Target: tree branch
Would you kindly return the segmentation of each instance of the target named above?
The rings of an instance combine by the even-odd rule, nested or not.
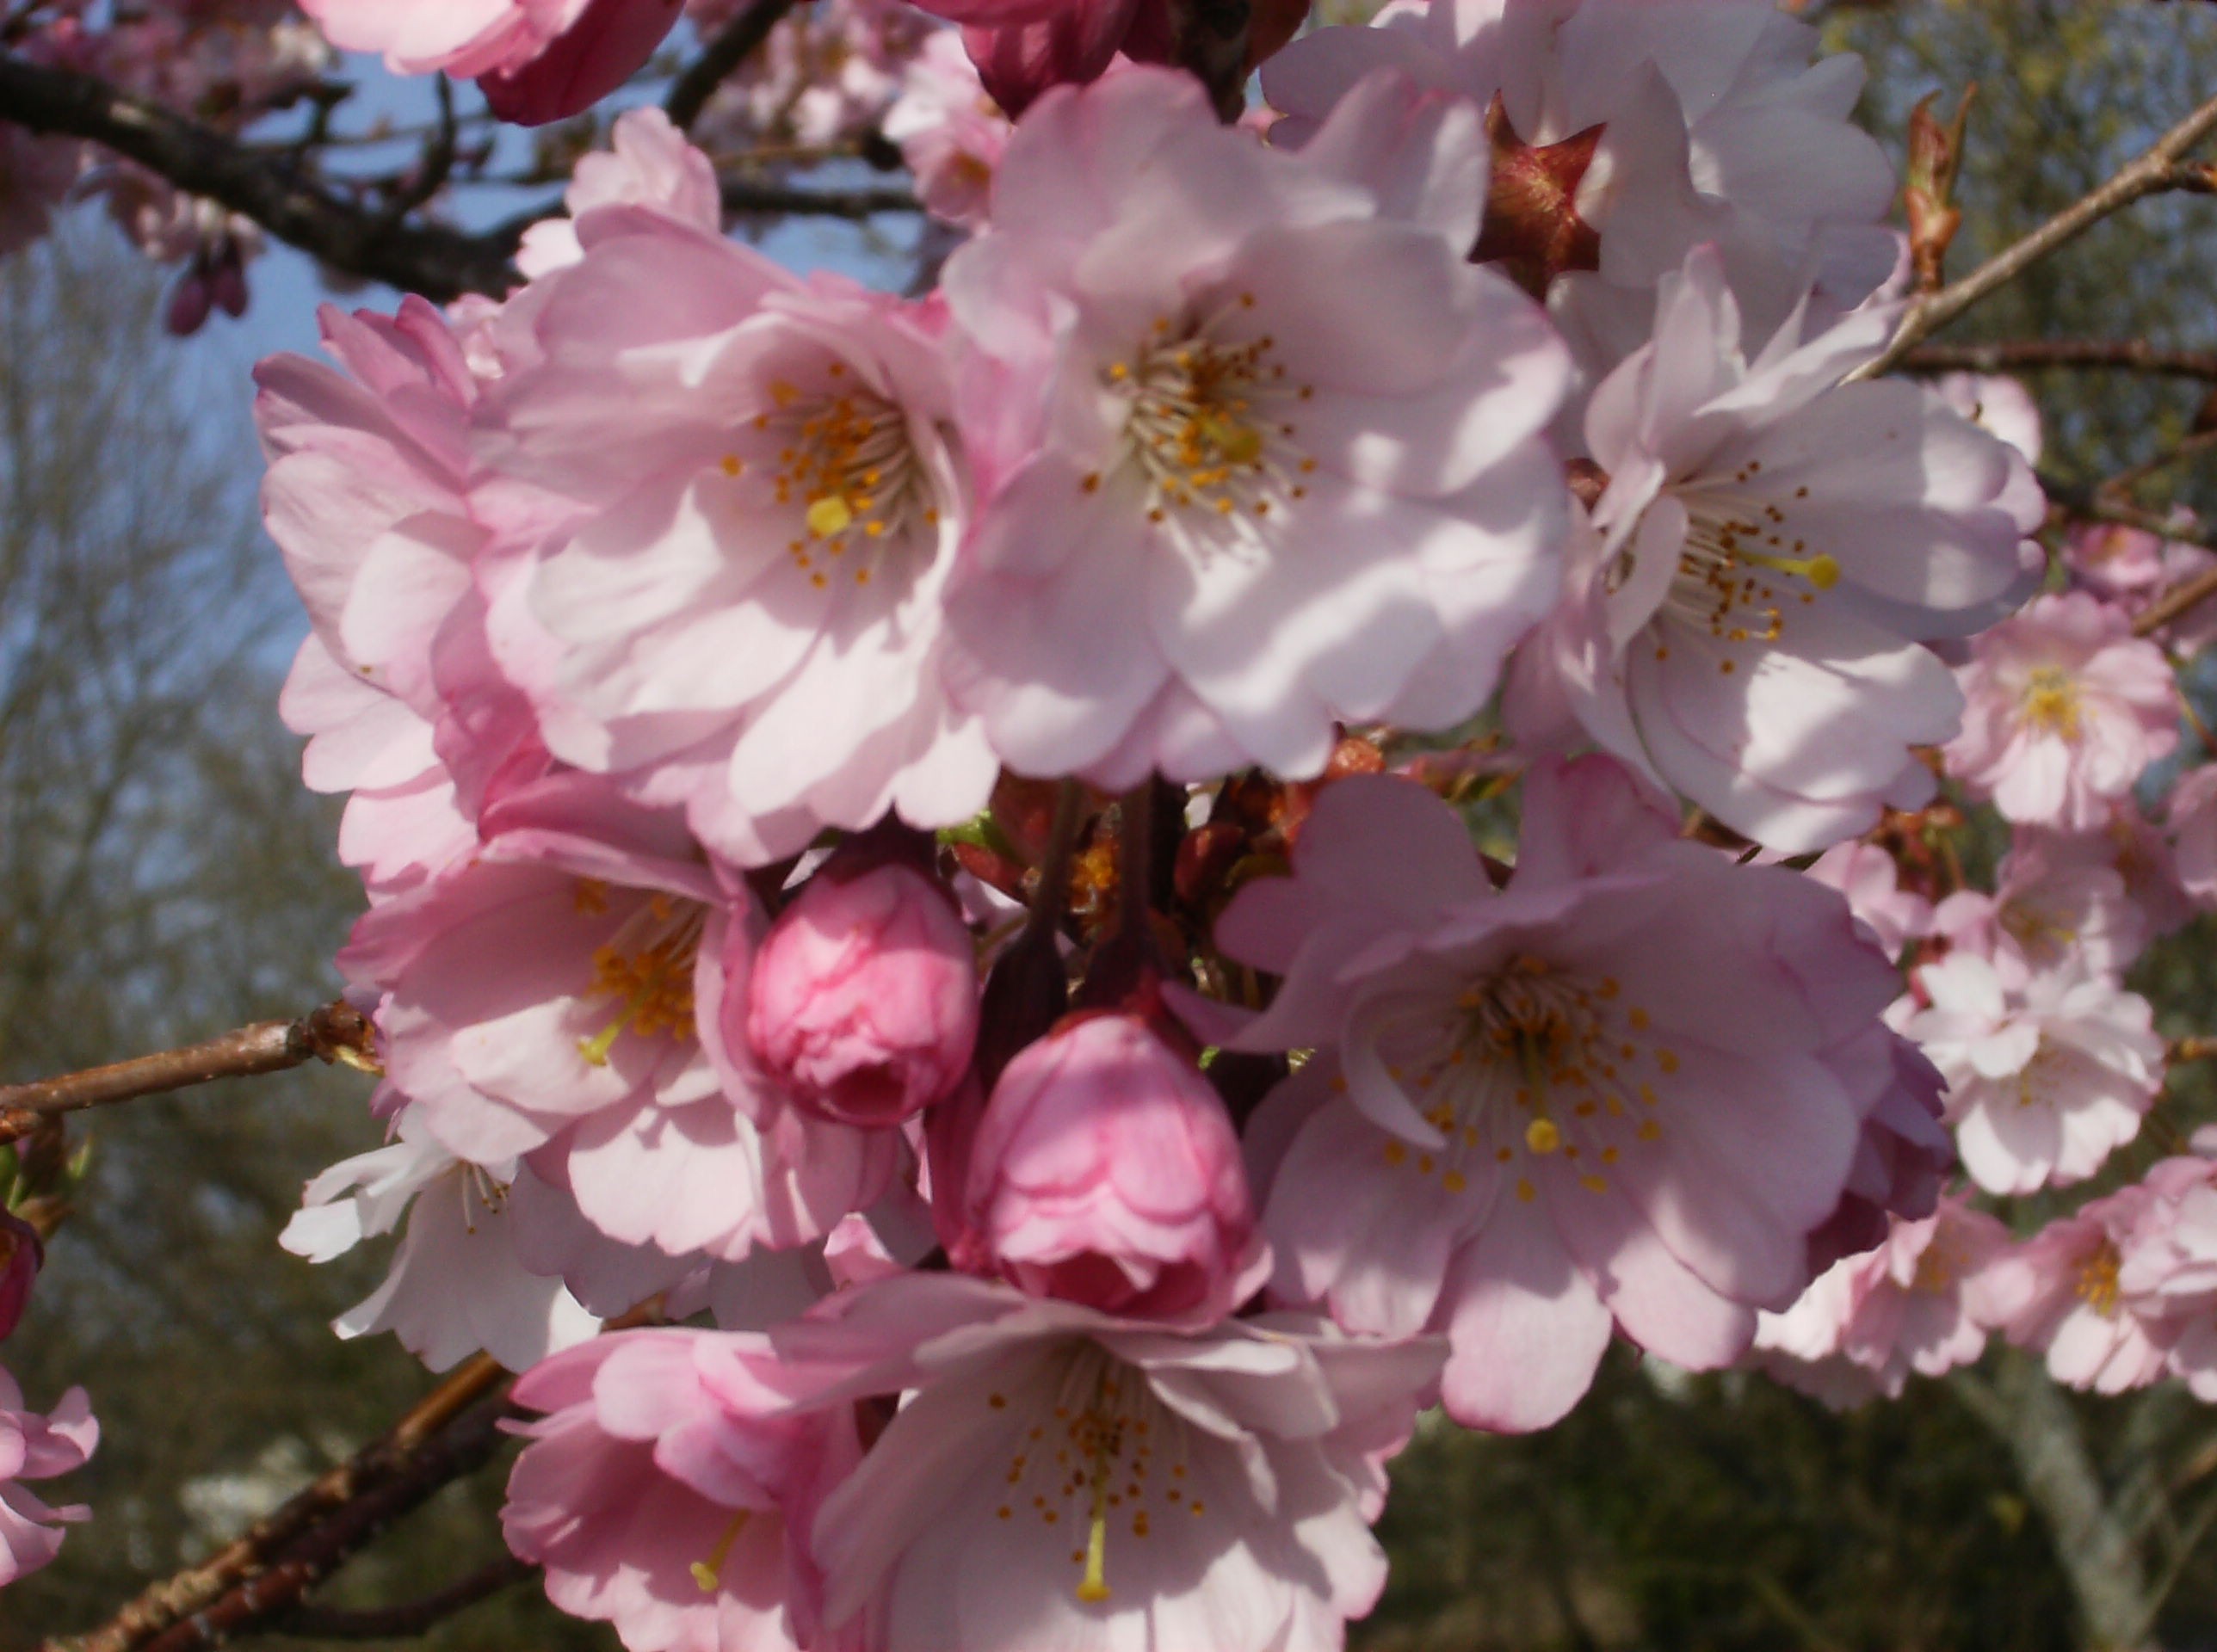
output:
[[[270,1627],[270,1632],[290,1637],[348,1641],[407,1638],[422,1636],[441,1623],[491,1597],[540,1575],[538,1565],[504,1556],[444,1589],[415,1602],[392,1607],[352,1611],[302,1606]]]
[[[38,65],[0,51],[0,108],[8,120],[34,133],[90,139],[152,170],[188,193],[206,197],[256,221],[273,235],[342,272],[382,281],[442,303],[467,292],[501,295],[516,283],[505,244],[434,225],[386,223],[383,213],[358,205],[286,161],[253,151],[221,133],[90,76]]]
[[[2217,194],[2217,169],[2183,162],[2185,154],[2217,127],[2217,98],[2212,98],[2166,133],[2152,148],[2091,193],[1942,292],[1911,304],[1887,349],[1850,377],[1860,379],[1878,377],[1899,367],[1914,346],[2106,218],[2150,194],[2176,190]]]
[[[484,1463],[499,1441],[498,1422],[506,1414],[506,1372],[481,1354],[454,1372],[377,1440],[318,1479],[206,1562],[150,1587],[102,1627],[83,1637],[47,1641],[40,1652],[189,1652],[297,1604],[301,1593],[369,1540],[382,1526],[419,1504],[442,1486]]]
[[[771,31],[792,9],[796,0],[756,0],[730,23],[679,76],[665,100],[664,111],[679,130],[689,130],[722,83],[764,43]]]
[[[2049,340],[2039,339],[1964,345],[1924,345],[1905,355],[1900,366],[1910,373],[1928,373],[1958,372],[1995,373],[2055,369],[2116,370],[2201,380],[2217,380],[2217,351],[2163,350],[2140,340]]]
[[[918,212],[921,205],[911,191],[893,187],[869,187],[843,190],[818,190],[759,184],[738,180],[726,180],[719,185],[724,210],[733,214],[762,213],[807,216],[831,216],[862,219],[880,214]]]
[[[315,1059],[377,1071],[370,1024],[361,1013],[339,1000],[296,1020],[257,1023],[195,1045],[50,1079],[0,1088],[0,1143],[26,1133],[45,1118],[164,1093],[227,1078],[262,1076],[291,1069]]]

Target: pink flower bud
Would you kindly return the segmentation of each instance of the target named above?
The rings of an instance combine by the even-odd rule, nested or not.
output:
[[[933,880],[905,864],[887,862],[855,875],[818,874],[779,918],[756,954],[742,1003],[727,997],[725,1012],[727,1037],[742,1030],[766,1072],[787,1086],[800,1105],[837,1122],[865,1126],[894,1125],[953,1093],[966,1070],[979,1030],[979,986],[972,939],[951,902]]]
[[[682,0],[591,0],[576,22],[554,38],[534,59],[511,71],[485,75],[479,83],[493,112],[502,120],[522,126],[541,126],[579,113],[624,84],[650,58],[682,15]]]
[[[13,1334],[28,1308],[32,1285],[43,1261],[43,1245],[38,1232],[19,1217],[0,1208],[0,1341]]]
[[[966,1195],[968,1240],[960,1264],[1001,1273],[1034,1295],[1059,1298],[1121,1316],[1208,1324],[1227,1316],[1268,1275],[1269,1254],[1257,1232],[1238,1138],[1226,1111],[1195,1063],[1133,1014],[1108,1014],[1075,1018],[1014,1058],[993,1091],[973,1144]]]

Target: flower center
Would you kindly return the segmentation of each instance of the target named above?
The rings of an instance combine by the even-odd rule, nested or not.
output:
[[[1205,1516],[1207,1508],[1190,1482],[1185,1425],[1159,1402],[1143,1374],[1090,1342],[1078,1343],[1054,1391],[1054,1401],[1020,1435],[1005,1471],[1006,1499],[995,1512],[1005,1522],[1028,1513],[1050,1527],[1059,1526],[1066,1511],[1084,1522],[1084,1538],[1070,1550],[1071,1563],[1078,1569],[1076,1599],[1091,1606],[1108,1600],[1108,1564],[1112,1524],[1141,1542],[1150,1538],[1157,1515]],[[997,1392],[986,1396],[994,1410],[1006,1409],[1008,1397]]]
[[[1560,971],[1543,959],[1523,955],[1461,994],[1444,1019],[1413,1027],[1410,1059],[1388,1067],[1447,1140],[1437,1150],[1420,1150],[1395,1137],[1384,1149],[1386,1162],[1427,1177],[1438,1171],[1445,1191],[1458,1194],[1468,1186],[1470,1168],[1489,1156],[1498,1166],[1519,1171],[1513,1187],[1520,1201],[1534,1200],[1542,1166],[1595,1195],[1610,1192],[1609,1171],[1629,1152],[1661,1140],[1660,1100],[1646,1071],[1668,1077],[1680,1068],[1678,1055],[1648,1039],[1652,1020],[1643,1008],[1621,1003],[1621,986],[1611,977],[1592,984]]]
[[[1314,472],[1317,463],[1292,448],[1298,427],[1283,417],[1289,404],[1312,399],[1313,387],[1291,383],[1269,334],[1236,343],[1213,339],[1204,321],[1176,333],[1169,318],[1158,318],[1153,336],[1128,360],[1112,362],[1102,375],[1103,388],[1127,405],[1123,431],[1127,460],[1145,483],[1150,521],[1161,525],[1176,515],[1182,523],[1252,526],[1306,496],[1308,489],[1298,478]],[[1096,474],[1085,478],[1084,491],[1096,491],[1102,478]],[[1241,310],[1253,307],[1253,295],[1242,293],[1237,301]]]
[[[2022,700],[2024,720],[2035,731],[2054,734],[2070,743],[2078,740],[2081,724],[2081,696],[2078,684],[2067,670],[2054,666],[2034,669],[2028,679]]]
[[[2118,1304],[2121,1255],[2115,1245],[2107,1240],[2079,1267],[2073,1293],[2103,1318],[2114,1317]]]
[[[680,1044],[694,1037],[694,969],[707,912],[703,904],[658,892],[648,896],[593,955],[594,977],[581,996],[588,999],[613,998],[620,1004],[615,1015],[595,1036],[578,1040],[579,1053],[590,1065],[605,1066],[616,1040],[627,1031],[644,1038],[664,1034]],[[606,910],[608,888],[592,880],[580,880],[577,897],[580,910]]]
[[[798,530],[785,548],[797,567],[818,589],[827,588],[836,574],[867,587],[877,575],[882,548],[939,521],[936,496],[911,441],[908,422],[901,409],[873,391],[849,385],[849,369],[836,361],[826,367],[826,388],[811,394],[780,378],[768,386],[775,410],[756,415],[754,430],[778,437],[770,479],[775,504],[799,509]],[[734,478],[747,468],[739,454],[726,454],[719,468]]]
[[[1813,604],[1819,593],[1833,589],[1840,577],[1840,566],[1831,554],[1811,551],[1806,538],[1793,536],[1788,514],[1775,502],[1758,502],[1730,489],[1690,489],[1677,496],[1689,515],[1688,529],[1659,614],[1719,641],[1775,643],[1784,635],[1793,607]],[[1761,474],[1761,461],[1750,459],[1732,478],[1735,489],[1744,487]],[[1727,675],[1737,669],[1737,662],[1725,660],[1719,668]],[[1658,645],[1657,658],[1668,658],[1668,644]]]

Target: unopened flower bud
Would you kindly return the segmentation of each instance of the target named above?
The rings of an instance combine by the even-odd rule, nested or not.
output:
[[[43,1261],[43,1245],[38,1232],[21,1218],[0,1209],[0,1341],[8,1338],[18,1326],[28,1305],[33,1283]]]
[[[818,875],[780,916],[753,960],[743,1002],[726,1005],[726,1022],[743,1015],[744,1037],[765,1069],[785,1084],[801,1105],[836,1122],[889,1127],[952,1094],[967,1069],[979,1030],[979,987],[972,939],[951,902],[932,878],[905,864],[887,861],[850,876],[835,870]]]
[[[1237,1136],[1224,1106],[1196,1065],[1133,1014],[1106,1014],[1077,1018],[1016,1056],[995,1087],[971,1151],[965,1202],[971,1254],[958,1261],[1004,1275],[1027,1291],[1133,1317],[1209,1324],[1227,1316],[1263,1281],[1269,1254],[1257,1232]]]

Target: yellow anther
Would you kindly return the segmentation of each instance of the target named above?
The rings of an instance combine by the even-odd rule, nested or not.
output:
[[[1544,1117],[1533,1119],[1526,1126],[1525,1137],[1527,1147],[1535,1154],[1542,1156],[1550,1155],[1559,1150],[1562,1144],[1561,1132],[1553,1120]]]

